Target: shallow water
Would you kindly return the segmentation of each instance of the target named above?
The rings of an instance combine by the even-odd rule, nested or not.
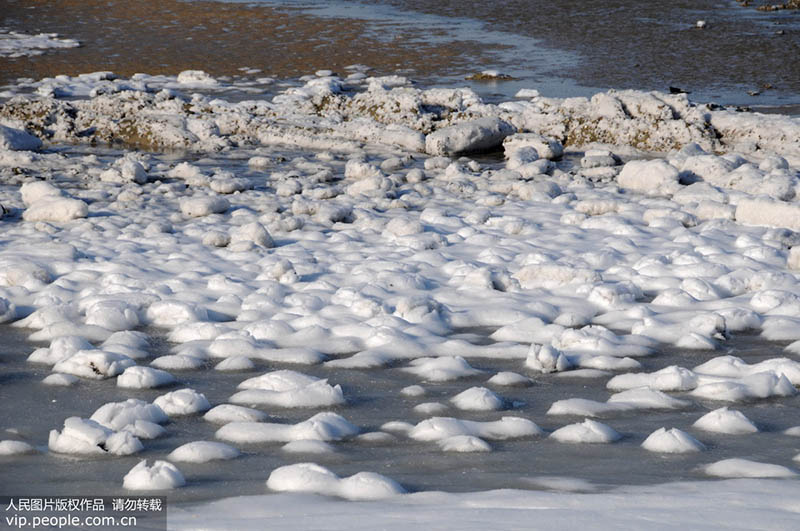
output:
[[[800,440],[780,432],[800,423],[800,397],[732,405],[760,426],[761,433],[737,436],[706,433],[689,427],[701,414],[726,404],[694,400],[694,405],[682,411],[650,411],[619,414],[600,419],[625,437],[615,444],[564,444],[543,437],[491,442],[493,452],[472,454],[444,453],[434,443],[416,442],[398,433],[395,443],[375,444],[353,441],[332,443],[337,452],[323,455],[288,454],[281,450],[282,443],[238,445],[244,456],[231,461],[200,464],[178,463],[189,485],[169,493],[171,501],[194,501],[268,492],[264,482],[275,467],[312,460],[346,476],[366,469],[390,476],[410,490],[476,491],[500,488],[544,488],[542,482],[554,477],[582,480],[568,483],[566,489],[593,490],[628,484],[649,484],[704,478],[698,467],[721,459],[738,457],[790,466],[800,447]],[[141,459],[163,459],[174,448],[194,440],[213,440],[217,426],[195,415],[171,420],[166,437],[144,442],[145,451],[132,457],[70,457],[46,453],[47,434],[71,415],[87,417],[106,402],[137,398],[150,401],[167,391],[189,386],[205,394],[213,406],[227,401],[242,380],[268,371],[295,366],[258,362],[255,370],[228,374],[211,370],[213,363],[198,371],[173,371],[180,383],[157,390],[121,390],[113,381],[81,381],[74,387],[48,387],[39,383],[49,372],[49,368],[24,361],[35,346],[26,340],[27,330],[1,326],[0,417],[5,432],[1,438],[20,438],[37,446],[42,454],[2,459],[3,479],[0,495],[123,494],[121,477]],[[360,427],[363,433],[376,430],[386,421],[399,420],[415,423],[425,418],[412,410],[417,403],[436,401],[446,403],[450,397],[471,386],[483,385],[492,374],[503,369],[526,373],[521,360],[472,359],[471,365],[486,372],[478,376],[446,383],[425,383],[395,367],[370,370],[336,370],[319,366],[299,369],[343,386],[348,405],[331,409]],[[535,382],[529,387],[493,388],[515,406],[504,412],[466,412],[452,408],[443,415],[472,420],[496,420],[504,415],[525,416],[549,432],[583,418],[545,416],[552,402],[569,396],[605,400],[611,393],[605,389],[605,378],[589,379],[530,374]],[[651,432],[663,426],[687,430],[708,446],[708,451],[685,455],[654,454],[639,447]],[[721,353],[688,351],[665,347],[654,356],[640,359],[647,372],[675,364],[691,367]],[[751,362],[784,355],[780,345],[767,343],[755,337],[736,337],[727,344],[728,352]],[[271,422],[300,422],[318,410],[267,408]],[[399,390],[410,384],[422,384],[429,393],[420,397],[404,397]],[[170,346],[151,329],[154,357],[167,352]],[[459,337],[477,343],[487,343],[485,334],[465,333]]]
[[[382,0],[378,2],[302,0],[165,1],[107,2],[102,5],[68,0],[30,5],[19,0],[9,0],[0,27],[31,32],[53,32],[82,41],[83,47],[49,52],[41,56],[0,60],[0,85],[21,77],[39,77],[105,70],[128,76],[136,72],[174,74],[185,69],[203,69],[218,77],[272,76],[290,79],[325,67],[340,71],[349,64],[365,64],[377,74],[401,73],[427,84],[469,84],[489,99],[512,96],[519,88],[535,87],[549,97],[585,96],[612,88],[668,91],[672,86],[690,92],[693,100],[752,106],[780,106],[792,111],[800,98],[800,15],[795,11],[760,12],[732,1],[718,2],[710,0],[661,3],[632,1],[518,0],[501,4],[467,1]],[[486,69],[496,69],[515,78],[507,81],[469,82],[463,78]],[[257,68],[261,73],[243,74],[242,68]],[[706,29],[694,28],[697,20],[707,21]]]

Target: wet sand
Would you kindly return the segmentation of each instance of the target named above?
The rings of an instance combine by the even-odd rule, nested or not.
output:
[[[481,62],[481,53],[475,43],[465,42],[442,46],[420,42],[414,33],[378,40],[367,36],[366,21],[314,17],[297,10],[212,2],[185,2],[174,0],[98,1],[76,0],[4,0],[0,16],[0,26],[14,31],[55,33],[81,41],[81,48],[53,51],[36,57],[0,58],[0,86],[22,77],[38,79],[59,74],[76,75],[82,73],[107,70],[126,76],[139,72],[154,74],[173,74],[188,69],[202,69],[215,76],[240,74],[239,67],[261,68],[263,75],[285,78],[308,74],[320,69],[333,69],[340,72],[347,65],[362,64],[371,67],[374,73],[408,72],[415,75],[424,75],[474,71],[474,65]]]

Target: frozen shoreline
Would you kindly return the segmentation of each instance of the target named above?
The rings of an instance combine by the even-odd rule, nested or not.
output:
[[[800,383],[800,277],[800,182],[800,118],[715,109],[678,95],[622,91],[562,100],[541,97],[532,88],[511,101],[489,105],[470,89],[418,89],[402,76],[371,78],[355,67],[345,80],[323,70],[290,87],[275,87],[269,78],[256,85],[229,86],[199,71],[121,79],[107,73],[48,79],[18,88],[36,93],[16,96],[0,106],[0,195],[4,244],[0,250],[0,320],[33,330],[29,339],[50,344],[31,353],[29,362],[54,368],[44,385],[85,386],[116,378],[121,401],[136,390],[162,389],[154,400],[109,404],[53,427],[48,441],[26,441],[10,432],[9,438],[55,454],[142,456],[161,463],[138,467],[125,476],[126,489],[177,488],[194,479],[162,461],[237,459],[239,446],[281,444],[290,464],[332,451],[330,444],[422,442],[441,453],[492,452],[492,442],[513,439],[535,444],[542,437],[569,444],[614,444],[622,436],[613,429],[617,416],[700,406],[717,413],[701,423],[697,414],[673,430],[633,434],[655,453],[702,452],[704,473],[713,477],[794,477],[792,432],[774,433],[778,458],[771,463],[725,458],[703,444],[703,430],[747,437],[748,422],[722,406],[791,399]],[[376,514],[395,506],[429,507],[433,525],[452,525],[433,513],[450,506],[466,519],[465,507],[518,507],[520,527],[540,503],[553,504],[552,524],[572,510],[588,521],[598,516],[570,495],[507,491],[458,495],[418,493],[369,506],[282,495],[259,500],[257,512],[284,504],[305,513],[321,506]],[[744,481],[640,487],[588,495],[596,509],[623,496],[622,513],[631,516],[643,502],[677,520],[694,492],[712,493],[720,504],[767,491],[730,519],[787,517],[797,511],[770,496],[798,486],[792,478],[779,484]],[[383,371],[398,367],[419,380],[396,398],[414,401],[416,418],[389,418],[368,430],[348,420],[348,389],[303,371]],[[357,499],[403,492],[392,479],[370,474],[341,477],[326,469],[283,468],[269,488],[315,492]],[[608,381],[601,400],[569,395],[553,402],[545,416],[560,426],[548,433],[525,405],[510,406],[507,389],[539,376],[556,386],[563,375]],[[170,435],[169,417],[197,418],[218,406],[214,444],[196,444],[165,455],[147,450],[151,439]],[[213,369],[241,372],[241,380],[225,405],[173,384],[182,372]],[[725,350],[729,338],[746,333],[789,344],[780,359],[742,359]],[[698,352],[697,364],[654,370],[649,361],[665,345]],[[170,354],[153,359],[148,336],[137,332],[145,326],[161,328],[172,345]],[[464,379],[463,389],[439,403],[425,398],[426,388]],[[282,408],[313,409],[296,422],[267,420],[262,414]],[[210,504],[203,510],[242,512],[253,500],[243,497]],[[475,369],[476,360],[512,365],[514,371]],[[193,513],[179,511],[170,524],[194,528]],[[489,341],[469,341],[455,334],[486,329]],[[687,524],[709,524],[711,513],[698,512]],[[231,91],[254,92],[253,99],[225,100]],[[120,151],[90,148],[93,142],[115,142]],[[266,85],[279,94],[269,101],[256,98]],[[336,529],[345,523],[334,519],[318,524]],[[135,150],[133,146],[163,149],[163,153]]]
[[[413,524],[430,530],[536,529],[629,529],[634,528],[659,529],[708,529],[777,530],[793,528],[799,518],[796,497],[800,492],[798,481],[730,480],[716,482],[671,484],[651,487],[622,488],[603,493],[496,491],[468,494],[422,493],[405,496],[388,501],[366,502],[342,502],[311,495],[279,495],[233,498],[199,506],[170,508],[169,529],[226,530],[233,526],[241,530],[269,528],[278,530],[305,529],[406,529]]]

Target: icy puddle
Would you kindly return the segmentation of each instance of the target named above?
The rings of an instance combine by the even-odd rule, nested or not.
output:
[[[175,461],[188,482],[185,488],[170,492],[170,499],[188,501],[265,492],[265,480],[272,470],[293,463],[311,461],[336,471],[342,478],[366,469],[391,477],[409,491],[440,490],[455,492],[508,488],[592,491],[617,485],[650,484],[704,478],[703,465],[733,457],[791,466],[800,445],[800,439],[784,432],[800,423],[800,397],[750,401],[729,406],[753,421],[758,433],[720,434],[691,426],[702,416],[726,404],[692,397],[685,393],[672,394],[691,403],[677,410],[643,410],[604,414],[587,423],[583,416],[553,416],[546,413],[556,401],[577,397],[605,402],[611,393],[606,387],[610,375],[542,374],[520,368],[520,362],[475,358],[468,364],[481,372],[452,381],[434,382],[409,374],[400,367],[365,370],[337,370],[318,366],[303,368],[303,373],[340,385],[347,403],[335,407],[287,408],[256,406],[266,423],[297,424],[322,411],[335,412],[357,427],[357,433],[336,441],[230,443],[242,453],[233,459],[196,463]],[[3,439],[29,441],[38,452],[27,456],[3,457],[4,480],[1,493],[74,494],[124,494],[120,479],[142,459],[170,459],[172,450],[193,441],[219,441],[220,424],[204,420],[202,413],[170,418],[161,437],[146,441],[144,450],[130,457],[60,455],[47,450],[48,432],[71,416],[88,417],[104,404],[133,398],[150,402],[165,393],[189,387],[204,395],[212,407],[229,403],[242,381],[283,370],[297,371],[297,365],[256,362],[251,370],[216,372],[211,361],[192,371],[172,371],[178,382],[156,390],[122,390],[112,381],[82,381],[71,387],[42,385],[48,369],[25,362],[33,347],[24,339],[29,331],[3,326],[1,418],[16,431],[4,433]],[[492,422],[508,416],[534,421],[544,432],[507,439],[454,440],[449,448],[435,440],[415,440],[406,430],[432,416],[455,417],[463,421]],[[661,427],[681,429],[701,441],[704,451],[676,454],[646,451],[641,445],[647,437]],[[671,365],[696,366],[721,353],[686,351],[665,347],[657,355],[640,360],[648,373]],[[728,352],[752,363],[781,356],[781,348],[755,338],[741,337],[730,341]],[[451,399],[472,387],[484,387],[502,397],[502,411],[470,411],[460,409]],[[591,426],[594,421],[618,433],[614,439],[591,442],[592,429],[573,440],[559,441],[555,433],[574,423]],[[168,354],[169,344],[152,336],[152,356]],[[506,386],[488,380],[516,370],[521,382],[507,378]],[[460,336],[474,343],[488,343],[485,336],[469,333]]]

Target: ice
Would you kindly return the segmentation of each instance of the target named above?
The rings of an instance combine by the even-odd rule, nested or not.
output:
[[[13,58],[40,55],[51,49],[58,49],[78,47],[80,44],[76,39],[61,38],[55,33],[41,33],[34,35],[5,30],[0,30],[0,57]]]
[[[66,387],[74,385],[78,383],[79,379],[72,375],[57,373],[53,374],[50,374],[41,381],[45,385],[58,386],[62,386]]]
[[[440,129],[426,137],[425,144],[425,151],[432,155],[452,155],[460,153],[479,151],[484,151],[500,146],[505,138],[513,133],[513,127],[508,123],[498,118],[483,118]]]
[[[244,443],[287,442],[302,440],[320,440],[324,441],[339,440],[351,437],[359,433],[359,428],[348,421],[340,415],[329,412],[321,412],[304,421],[293,425],[270,423],[246,422],[239,421],[227,423],[216,432],[215,436],[220,439],[232,442]]]
[[[32,446],[24,441],[10,440],[2,440],[0,443],[0,456],[10,456],[30,454],[36,453],[36,449]]]
[[[577,415],[551,437],[585,441],[610,435],[588,416],[612,417],[636,445],[662,423],[637,431],[646,409],[687,409],[681,417],[721,400],[791,405],[800,376],[792,345],[784,358],[716,356],[712,349],[737,356],[742,341],[796,341],[798,318],[797,172],[800,162],[797,118],[730,112],[691,102],[686,96],[614,90],[591,98],[554,99],[524,92],[529,101],[487,103],[469,89],[420,88],[399,77],[343,79],[326,71],[275,87],[275,95],[244,102],[223,93],[238,82],[198,72],[124,79],[105,72],[29,83],[37,96],[22,94],[0,106],[1,123],[36,132],[53,150],[0,150],[4,233],[0,253],[0,321],[10,321],[38,344],[28,361],[55,366],[47,384],[86,379],[73,389],[42,388],[42,393],[79,393],[122,392],[104,378],[139,387],[162,383],[159,370],[180,371],[196,391],[177,391],[148,402],[102,407],[93,416],[102,435],[95,441],[91,424],[74,424],[54,434],[53,447],[101,454],[135,451],[135,440],[163,436],[166,417],[205,412],[213,401],[230,400],[204,414],[222,441],[252,445],[253,454],[288,442],[278,454],[325,452],[333,463],[352,450],[369,452],[436,441],[437,459],[471,459],[457,452],[492,450],[485,441],[545,434],[531,419],[551,402],[549,415]],[[744,416],[723,408],[699,419],[692,429],[732,434],[758,431]],[[695,447],[683,432],[664,429],[651,434],[644,448],[666,453]],[[402,403],[402,413],[379,405],[366,422],[361,391],[388,382],[380,399]],[[678,494],[660,486],[682,508],[722,485],[703,485]],[[519,500],[523,508],[547,493],[506,493],[475,500]],[[437,156],[502,147],[506,158]],[[769,419],[768,408],[754,418],[778,438],[786,426]],[[511,393],[547,397],[544,403],[511,402],[494,393]],[[715,440],[708,453],[714,461],[734,454]],[[336,407],[336,412],[304,417],[302,407]],[[438,417],[458,409],[478,410],[463,419]],[[83,204],[86,216],[73,219],[66,206]],[[282,388],[264,375],[293,375]],[[497,458],[521,442],[495,444]],[[586,385],[586,398],[560,391]],[[514,407],[516,417],[497,418],[502,407]],[[178,423],[211,429],[197,417]],[[624,443],[594,451],[626,452]],[[33,221],[37,207],[50,220]],[[128,149],[134,140],[149,151]],[[115,138],[115,148],[96,147]]]
[[[48,445],[50,451],[61,454],[75,454],[80,455],[103,454],[109,453],[117,455],[129,455],[143,451],[143,446],[139,440],[129,432],[116,432],[101,425],[93,420],[76,417],[69,417],[64,422],[63,431],[50,430]]]
[[[267,420],[268,416],[264,413],[258,410],[241,406],[229,404],[221,404],[207,411],[203,418],[208,421],[213,423],[222,424],[233,422],[258,422]]]
[[[498,386],[521,387],[531,385],[532,382],[530,378],[514,372],[508,371],[502,371],[497,373],[488,380],[487,383]]]
[[[617,182],[621,188],[649,195],[670,195],[680,190],[678,169],[661,159],[647,160],[636,160],[626,163],[617,177]]]
[[[169,373],[165,371],[148,367],[137,366],[127,367],[124,372],[117,377],[117,386],[125,388],[143,389],[160,387],[172,384],[177,380]]]
[[[180,210],[186,216],[191,218],[198,217],[208,216],[212,214],[219,214],[224,213],[230,208],[230,204],[228,200],[222,197],[216,196],[203,196],[188,198],[180,202]]]
[[[729,434],[740,434],[755,433],[759,431],[755,424],[739,411],[731,410],[726,407],[722,407],[706,414],[696,421],[693,425],[694,427],[705,431]]]
[[[147,466],[147,460],[142,460],[127,473],[123,479],[123,488],[130,490],[169,490],[184,486],[186,483],[184,476],[174,465],[168,462],[160,460],[155,460],[152,466]]]
[[[191,303],[165,300],[156,302],[150,305],[146,313],[146,318],[148,323],[154,326],[167,327],[173,327],[177,325],[198,321],[207,320],[208,317],[206,309]]]
[[[467,361],[461,356],[445,357],[436,358],[419,358],[412,361],[411,366],[403,369],[405,371],[416,375],[426,381],[434,382],[438,382],[454,380],[480,374],[480,371],[471,367]]]
[[[611,395],[607,402],[600,402],[592,400],[579,398],[571,398],[557,401],[553,403],[547,413],[549,415],[569,415],[593,417],[602,416],[615,413],[643,409],[681,409],[689,406],[690,402],[672,397],[660,391],[645,387],[639,387]]]
[[[99,380],[113,377],[118,375],[128,368],[135,365],[135,361],[125,355],[99,350],[80,350],[68,358],[58,362],[53,367],[53,371],[78,376],[83,378]]]
[[[702,384],[692,391],[692,396],[718,401],[739,402],[751,399],[763,399],[777,396],[782,397],[793,396],[798,393],[790,381],[782,374],[770,371],[753,374],[734,381],[730,380]]]
[[[0,124],[0,149],[7,150],[35,151],[42,146],[41,140],[37,137],[25,131],[13,128]],[[0,39],[0,43],[3,43],[2,39]]]
[[[132,398],[121,402],[114,402],[106,403],[95,411],[91,416],[91,420],[113,430],[121,430],[139,420],[160,424],[168,422],[168,417],[165,413],[159,406],[145,402],[141,400]]]
[[[194,441],[180,446],[171,452],[167,457],[168,460],[176,462],[203,463],[218,460],[227,460],[237,458],[240,454],[239,450],[231,446],[224,443],[205,441]]]
[[[642,444],[642,447],[651,452],[668,453],[683,453],[703,451],[707,448],[695,438],[683,431],[676,428],[667,429],[663,427],[650,434]]]
[[[152,403],[161,408],[168,416],[177,416],[190,415],[207,411],[211,408],[210,404],[204,395],[188,388],[171,392],[157,397]]]
[[[396,482],[382,475],[370,472],[360,472],[346,478],[341,478],[329,470],[313,463],[299,463],[278,468],[272,471],[267,482],[267,487],[277,492],[307,492],[340,497],[351,500],[376,500],[394,496],[405,493],[404,489]]]
[[[255,369],[255,365],[252,360],[251,360],[245,356],[233,356],[227,358],[215,365],[215,370],[222,371],[247,371]]]
[[[400,391],[402,395],[413,397],[424,396],[426,393],[425,389],[419,385],[411,385],[404,388]]]
[[[420,422],[410,430],[409,436],[414,439],[422,441],[438,441],[452,437],[466,435],[493,440],[501,440],[513,438],[539,436],[544,433],[533,421],[518,417],[504,417],[500,420],[483,422],[466,420],[448,417],[434,417]]]
[[[48,195],[40,198],[30,204],[23,214],[23,219],[30,222],[65,222],[81,218],[85,218],[88,214],[88,206],[84,201],[77,199],[52,195]]]
[[[491,446],[484,440],[474,436],[468,435],[457,435],[436,441],[442,451],[448,452],[467,453],[478,452],[488,452],[492,451]]]
[[[425,402],[415,405],[413,409],[414,412],[422,416],[440,415],[447,411],[449,408],[447,405],[440,402]]]
[[[153,422],[145,420],[137,419],[123,427],[121,431],[128,432],[137,438],[146,440],[158,438],[166,434],[167,430],[163,427]]]
[[[550,437],[560,442],[571,443],[612,443],[622,438],[622,436],[612,428],[604,424],[590,419],[586,419],[581,423],[571,424],[558,429],[551,434]]]
[[[612,390],[619,391],[637,388],[638,387],[648,387],[662,391],[685,391],[693,389],[697,386],[698,377],[691,371],[682,367],[670,366],[650,374],[644,373],[630,373],[618,375],[607,382],[607,388]]]
[[[165,355],[154,359],[151,363],[152,366],[158,369],[167,370],[195,370],[201,368],[205,365],[205,360],[194,356],[184,355]]]
[[[543,345],[543,346],[532,344],[525,363],[526,367],[543,373],[560,372],[571,369],[573,365],[569,358],[555,348],[549,345]]]
[[[240,383],[238,388],[243,390],[231,395],[230,402],[237,404],[250,404],[269,405],[283,407],[326,407],[345,404],[345,399],[341,387],[328,384],[326,380],[313,377],[292,370],[281,370],[268,373],[261,376],[248,379]]]
[[[796,472],[786,467],[779,465],[763,463],[739,458],[732,458],[719,461],[706,466],[704,468],[705,473],[710,476],[728,478],[789,478],[797,476]]]
[[[751,199],[747,198],[739,201],[736,207],[735,218],[738,222],[745,224],[774,227],[783,227],[795,230],[800,230],[800,222],[798,222],[800,211],[796,204],[768,199],[755,198]]]
[[[302,454],[327,454],[334,453],[335,451],[334,447],[327,442],[316,440],[299,440],[288,442],[281,448],[284,452]]]

